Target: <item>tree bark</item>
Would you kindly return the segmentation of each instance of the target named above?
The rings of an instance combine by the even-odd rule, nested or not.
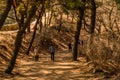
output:
[[[38,19],[34,27],[34,30],[31,41],[30,42],[29,46],[26,52],[27,55],[29,55],[29,52],[34,41],[36,33],[38,21]]]
[[[15,63],[18,53],[20,49],[22,37],[22,35],[21,31],[18,31],[18,33],[15,41],[15,45],[14,54],[11,58],[11,60],[8,67],[5,71],[6,73],[11,74],[11,72],[13,69],[15,65]]]
[[[91,11],[91,19],[90,30],[90,34],[88,44],[88,46],[90,50],[90,54],[93,55],[92,47],[94,36],[95,22],[96,24],[95,20],[96,22],[96,5],[94,0],[91,0],[91,6],[92,4]],[[91,56],[86,55],[87,62],[88,61],[93,58],[90,58]]]
[[[44,5],[45,1],[43,1],[42,6],[41,12],[40,12],[36,22],[34,28],[34,30],[33,35],[28,48],[26,52],[27,55],[29,55],[29,52],[34,41],[36,33],[37,27],[37,25],[39,22],[40,19],[40,23],[42,18],[44,11]],[[40,25],[41,26],[42,23],[41,22]]]
[[[36,5],[33,5],[30,12],[28,17],[22,29],[18,31],[15,42],[15,47],[13,55],[11,58],[10,62],[6,70],[5,69],[5,73],[11,74],[12,71],[15,65],[16,59],[20,49],[22,40],[22,36],[26,29],[28,25],[28,24],[36,12],[36,8],[37,10]]]
[[[31,32],[30,29],[30,21],[28,24],[27,31],[30,32]]]
[[[12,4],[13,0],[7,0],[6,8],[5,9],[1,16],[0,21],[0,31],[6,19],[8,14],[11,9]]]
[[[73,52],[73,61],[77,61],[78,51],[78,42],[80,34],[80,31],[82,27],[82,21],[84,14],[85,6],[84,8],[85,2],[84,5],[81,7],[79,7],[79,12],[77,24],[75,35],[74,39]],[[83,0],[83,2],[84,2],[84,1]]]
[[[95,25],[96,21],[95,23],[96,19],[96,5],[94,0],[91,0],[92,7],[91,10],[92,11],[91,16],[91,34],[94,33]]]
[[[90,46],[93,42],[93,39],[95,26],[96,21],[95,23],[96,19],[96,5],[94,0],[91,0],[92,7],[91,10],[91,18],[90,31],[90,44],[89,44]]]
[[[50,26],[53,15],[53,10],[51,10],[51,15],[50,16],[48,25]]]

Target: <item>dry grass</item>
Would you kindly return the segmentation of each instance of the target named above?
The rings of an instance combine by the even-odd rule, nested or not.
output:
[[[16,22],[15,24],[4,25],[1,30],[2,31],[9,31],[14,30],[18,30],[18,26]]]
[[[120,45],[119,40],[118,42],[116,38],[112,38],[111,40],[113,41],[109,44],[108,43],[108,39],[98,38],[99,37],[95,37],[92,39],[93,41],[91,44],[89,39],[87,49],[87,55],[91,61],[95,64],[96,68],[96,70],[99,69],[106,73],[113,74],[118,73],[120,69],[120,65],[119,65],[120,63],[120,59],[119,61],[120,57],[120,53],[119,55],[120,51]]]
[[[62,30],[61,31],[63,32],[58,32],[56,29],[52,28],[45,28],[44,30],[44,27],[42,33],[39,33],[37,30],[37,35],[36,33],[35,39],[31,48],[30,53],[33,53],[34,47],[37,46],[39,47],[39,52],[42,53],[44,51],[48,52],[49,47],[51,43],[55,45],[56,49],[57,51],[57,49],[61,50],[62,49],[67,48],[67,46],[68,42],[66,41],[71,41],[72,37],[71,39],[72,35],[71,37],[70,32],[66,32]],[[2,55],[1,56],[3,57],[0,57],[0,63],[5,62],[2,64],[6,64],[10,59],[13,53],[14,47],[14,42],[16,37],[17,31],[1,31],[0,34],[1,35],[0,38],[0,50]],[[20,53],[19,51],[20,55],[19,53],[18,57],[20,60],[22,55],[22,57],[26,55],[25,54],[29,45],[31,39],[33,34],[33,32],[29,33],[26,32],[25,36],[24,34],[23,36],[22,45],[20,49]],[[30,54],[33,55],[35,54]],[[43,45],[42,43],[43,41]]]

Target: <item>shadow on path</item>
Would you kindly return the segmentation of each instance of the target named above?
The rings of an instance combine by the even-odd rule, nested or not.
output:
[[[60,52],[55,55],[56,56],[55,61],[56,62],[54,62],[49,59],[50,57],[50,55],[46,55],[42,56],[38,62],[32,61],[31,59],[31,61],[22,63],[22,65],[16,68],[16,71],[19,73],[14,76],[5,78],[6,77],[2,78],[1,76],[0,80],[2,79],[8,80],[6,79],[11,80],[28,80],[26,79],[30,80],[100,80],[100,76],[99,79],[98,78],[94,76],[95,75],[89,72],[86,72],[86,67],[87,69],[86,63],[84,58],[82,57],[79,58],[79,61],[74,61],[76,62],[71,61],[71,57],[72,55],[66,51],[63,52]],[[46,60],[45,58],[46,56]],[[101,78],[102,80],[102,77]]]

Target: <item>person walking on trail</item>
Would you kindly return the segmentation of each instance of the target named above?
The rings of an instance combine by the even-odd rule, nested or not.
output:
[[[81,43],[79,39],[78,42],[79,45]]]
[[[78,45],[79,43],[78,48],[78,55],[81,56],[83,55],[83,48],[84,50],[83,45],[84,44],[83,40],[79,40],[79,41]]]
[[[72,44],[70,43],[68,43],[68,49],[70,53],[72,50]]]
[[[83,45],[84,43],[82,39],[81,43],[83,47]]]
[[[54,60],[55,48],[52,44],[50,47],[49,47],[49,49],[51,56],[51,60],[55,61]]]
[[[38,50],[38,47],[36,46],[34,49],[34,55],[35,53],[34,60],[37,61],[39,60]]]

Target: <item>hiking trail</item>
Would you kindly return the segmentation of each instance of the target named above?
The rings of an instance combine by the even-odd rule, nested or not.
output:
[[[64,51],[59,51],[55,53],[55,60],[54,62],[50,60],[50,55],[49,53],[45,55],[41,54],[38,56],[40,56],[39,61],[36,62],[32,59],[34,58],[31,58],[27,61],[21,60],[21,62],[22,64],[16,67],[15,66],[16,73],[17,71],[16,75],[11,76],[6,74],[6,77],[4,77],[0,76],[1,77],[0,80],[28,80],[26,79],[31,80],[100,80],[105,76],[97,75],[97,76],[93,74],[94,73],[88,71],[88,67],[89,67],[87,62],[86,61],[84,57],[80,57],[79,56],[78,61],[72,61],[72,54],[66,50]]]

